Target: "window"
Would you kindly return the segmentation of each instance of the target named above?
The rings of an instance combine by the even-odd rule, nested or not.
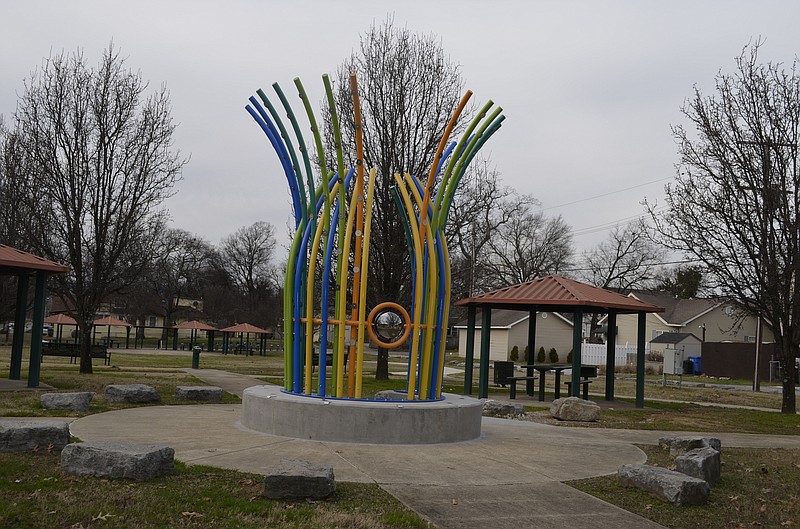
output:
[[[756,336],[748,335],[744,335],[744,341],[749,343],[753,343],[756,342]]]
[[[147,326],[151,327],[155,327],[156,325],[156,317],[154,316],[149,316],[147,322]]]
[[[662,330],[653,330],[652,333],[651,339],[653,339],[665,333],[669,332],[670,331]]]

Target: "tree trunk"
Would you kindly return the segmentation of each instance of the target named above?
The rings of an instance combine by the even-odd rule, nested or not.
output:
[[[796,376],[795,351],[798,349],[787,341],[780,346],[780,354],[781,364],[783,365],[782,398],[781,413],[796,415]]]
[[[376,375],[375,379],[379,381],[385,380],[389,380],[388,357],[389,359],[388,349],[379,346],[378,350]]]
[[[91,353],[91,346],[92,342],[91,337],[91,326],[84,323],[79,327],[80,345],[80,367],[79,372],[83,374],[93,374],[93,369]]]

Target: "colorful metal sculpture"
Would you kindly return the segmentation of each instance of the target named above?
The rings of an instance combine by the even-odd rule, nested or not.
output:
[[[284,391],[300,395],[354,399],[361,399],[365,342],[368,336],[378,345],[393,350],[410,338],[407,400],[436,400],[441,398],[446,328],[450,301],[450,265],[444,233],[447,217],[458,184],[476,153],[505,120],[499,108],[489,101],[479,111],[458,142],[447,142],[472,93],[467,91],[454,112],[439,143],[429,174],[424,182],[416,176],[395,174],[392,190],[402,217],[411,255],[413,286],[412,306],[409,311],[389,300],[367,311],[366,300],[373,201],[377,170],[371,169],[365,179],[360,103],[356,75],[349,75],[354,110],[356,167],[345,172],[341,133],[329,76],[322,75],[336,155],[336,170],[328,168],[319,127],[300,79],[294,81],[311,127],[318,167],[312,171],[311,158],[294,112],[278,83],[272,84],[292,128],[296,149],[282,120],[269,98],[259,89],[246,108],[268,138],[281,163],[291,193],[296,230],[288,256],[284,289]],[[385,311],[395,312],[403,321],[404,328],[400,337],[388,343],[374,332],[377,317]],[[329,287],[332,273],[337,281],[332,308]],[[319,356],[315,357],[315,338],[318,338]],[[330,354],[332,370],[328,373],[327,360]],[[319,367],[316,378],[313,367],[316,362]],[[333,331],[333,339],[328,336],[329,326]]]

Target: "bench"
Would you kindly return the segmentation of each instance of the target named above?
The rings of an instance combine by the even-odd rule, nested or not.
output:
[[[580,375],[583,379],[578,381],[581,386],[582,399],[588,400],[588,387],[592,382],[591,378],[596,378],[598,374],[597,366],[581,366]],[[568,395],[572,396],[571,386],[573,381],[569,380],[565,382]]]
[[[79,344],[49,342],[43,344],[41,355],[41,360],[45,356],[51,356],[70,357],[70,363],[77,363],[81,353]],[[104,359],[104,365],[110,365],[110,354],[107,347],[103,345],[91,345],[91,357],[94,359]]]
[[[533,376],[518,376],[514,377],[506,377],[506,381],[510,386],[510,399],[516,399],[516,383],[519,381],[535,381],[537,377]]]

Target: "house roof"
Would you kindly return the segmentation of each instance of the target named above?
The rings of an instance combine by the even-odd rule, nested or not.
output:
[[[510,286],[458,301],[455,305],[468,306],[490,306],[494,308],[503,308],[521,310],[534,307],[538,310],[565,312],[573,312],[580,307],[599,312],[613,311],[618,313],[663,312],[663,307],[556,275],[550,275],[527,282]]]
[[[701,340],[692,333],[662,333],[662,334],[653,339],[652,339],[650,343],[655,343],[676,344],[681,342],[690,337],[700,342]]]
[[[717,299],[680,299],[669,293],[661,292],[635,292],[630,294],[631,297],[644,302],[664,307],[664,312],[658,315],[667,324],[683,326],[716,307],[724,303]]]
[[[70,271],[67,266],[40,257],[6,245],[0,244],[0,273],[5,269],[18,271],[20,270],[45,271],[53,273],[64,273]]]

